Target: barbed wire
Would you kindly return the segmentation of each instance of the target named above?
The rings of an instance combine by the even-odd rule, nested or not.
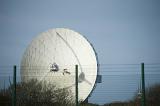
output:
[[[135,65],[138,66],[142,64],[128,63],[130,64],[126,63],[122,63],[124,64],[119,63],[111,64],[103,63],[98,64],[101,66],[116,66],[114,65],[119,66],[124,66],[128,65],[128,66],[132,65],[133,66]],[[160,65],[160,63],[146,63],[143,65]],[[0,65],[0,67],[3,66],[8,66],[6,67],[11,66],[12,67],[14,65],[9,64],[11,65]],[[90,66],[92,65],[88,65],[82,64],[82,66]],[[71,64],[66,66],[75,66],[76,64],[75,65]],[[21,65],[16,65],[19,66]]]

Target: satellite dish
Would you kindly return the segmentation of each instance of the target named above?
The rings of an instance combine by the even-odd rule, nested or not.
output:
[[[68,29],[60,28],[55,28],[57,29],[52,29],[42,33],[34,39],[33,40],[27,48],[23,56],[21,63],[21,71],[22,81],[26,82],[27,81],[33,78],[35,78],[40,81],[46,81],[52,84],[56,84],[57,87],[62,88],[70,88],[73,94],[75,94],[75,66],[77,63],[78,67],[78,80],[79,86],[78,84],[79,90],[79,100],[85,100],[89,95],[92,91],[95,86],[97,76],[98,68],[98,63],[96,54],[93,47],[88,41],[86,38],[85,38],[80,34],[72,30]]]

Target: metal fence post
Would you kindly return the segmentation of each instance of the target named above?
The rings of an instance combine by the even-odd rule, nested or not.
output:
[[[142,101],[142,106],[146,106],[145,95],[145,78],[144,67],[144,63],[141,63],[141,75],[142,79],[141,77],[142,81],[142,98],[141,101],[142,99],[141,103]]]
[[[12,106],[16,106],[16,65],[14,65],[13,70],[13,84],[12,91],[13,89],[12,94]]]
[[[78,65],[75,66],[75,72],[76,70],[75,75],[76,73],[75,78],[75,85],[76,85],[75,89],[75,93],[76,99],[75,97],[76,106],[78,106]]]

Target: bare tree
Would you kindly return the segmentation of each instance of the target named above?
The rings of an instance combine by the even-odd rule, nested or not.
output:
[[[17,84],[16,86],[17,102],[16,101],[17,106],[72,106],[73,104],[73,98],[70,90],[68,89],[57,89],[55,85],[51,84],[47,84],[46,82],[38,82],[38,81],[34,79],[27,82],[28,83],[23,82]],[[8,87],[9,88],[5,90],[5,94],[4,95],[0,93],[1,103],[0,101],[1,105],[3,102],[3,106],[7,106],[11,105],[12,93],[12,86],[14,85],[12,85]],[[3,92],[4,94],[4,91]]]

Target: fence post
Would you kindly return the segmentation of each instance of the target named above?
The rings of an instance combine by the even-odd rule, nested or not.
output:
[[[76,73],[75,78],[75,85],[76,85],[75,89],[75,93],[76,99],[75,97],[76,106],[78,106],[78,65],[75,65],[75,72],[76,70],[75,75]]]
[[[141,75],[142,79],[141,77],[142,81],[142,99],[141,97],[142,106],[146,106],[145,95],[145,78],[144,67],[144,63],[141,63]]]
[[[16,106],[16,65],[14,65],[13,70],[13,86],[12,91],[13,89],[12,94],[12,106]]]

